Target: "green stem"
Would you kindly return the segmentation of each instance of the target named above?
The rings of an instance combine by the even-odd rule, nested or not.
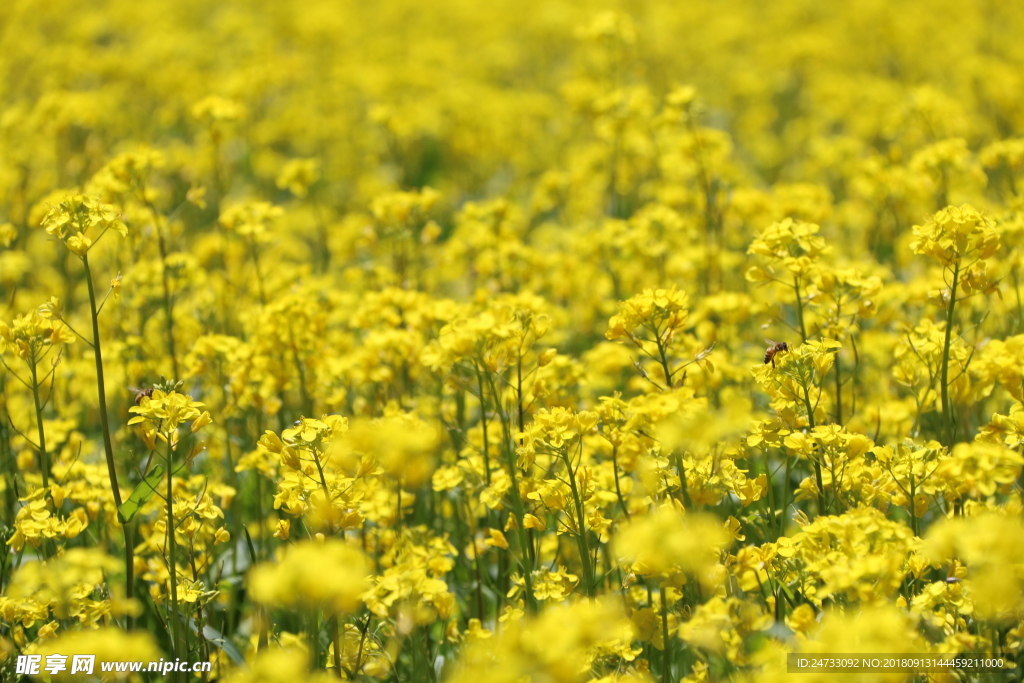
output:
[[[1015,268],[1012,273],[1012,277],[1014,285],[1014,289],[1016,301],[1017,317],[1015,329],[1015,333],[1019,333],[1024,327],[1024,302],[1022,299],[1019,278],[1019,268]]]
[[[168,442],[166,454],[166,503],[168,550],[168,570],[170,583],[171,613],[167,616],[171,632],[172,656],[181,656],[178,629],[178,620],[177,567],[177,549],[175,535],[176,528],[173,511],[173,462],[171,444]]]
[[[483,457],[485,472],[485,479],[489,487],[491,483],[491,476],[489,458],[489,444],[487,426],[487,414],[485,398],[485,394],[482,373],[478,365],[475,365],[478,383],[480,406],[480,422],[482,433],[483,453]]]
[[[827,511],[824,492],[822,471],[820,459],[813,459],[817,490],[817,496],[819,511],[819,515],[824,515]],[[808,416],[808,424],[811,431],[815,428],[814,412],[809,397],[809,393],[806,387],[803,387],[804,400]]]
[[[319,632],[320,628],[317,608],[310,609],[309,651],[310,659],[310,670],[314,671],[320,668],[319,639]]]
[[[672,374],[667,356],[665,345],[663,343],[661,336],[655,328],[656,341],[664,374],[665,373],[666,389],[669,390],[673,389]]]
[[[95,291],[87,254],[82,256],[89,298],[93,338],[93,347],[96,372],[99,414],[104,445],[105,456],[115,510],[119,510],[122,504],[122,499],[118,483],[107,409],[101,342],[99,330],[98,313]],[[125,551],[126,588],[125,596],[128,601],[134,598],[134,558],[133,535],[130,525],[122,521],[122,529]],[[133,626],[133,617],[127,616],[127,627],[130,631]],[[121,519],[119,511],[117,518]]]
[[[806,342],[807,338],[807,334],[804,320],[802,299],[800,289],[800,278],[794,275],[794,287],[797,309],[797,314],[799,322],[802,341]]]
[[[524,421],[525,409],[523,399],[523,393],[522,356],[520,351],[517,361],[517,424],[519,433],[524,433]],[[520,445],[522,445],[522,441],[520,438]]]
[[[594,578],[594,571],[591,565],[589,547],[585,522],[585,512],[583,500],[576,482],[575,474],[569,454],[568,448],[564,448],[561,453],[567,468],[567,473],[577,518],[577,536],[586,585],[586,590],[588,597],[594,597],[596,588]],[[580,455],[582,461],[582,440],[581,438]]]
[[[952,451],[955,439],[955,430],[950,403],[948,378],[949,372],[949,359],[952,337],[952,331],[960,264],[959,259],[954,263],[952,284],[946,318],[940,383],[942,408],[944,420],[946,447]]]
[[[520,434],[524,433],[525,408],[523,398],[523,393],[522,384],[523,380],[522,371],[522,351],[520,347],[517,362],[517,427]],[[536,561],[536,554],[532,540],[532,532],[523,531],[529,538],[527,545],[530,555],[531,567]],[[519,446],[523,446],[523,439],[518,439]]]
[[[499,393],[492,377],[488,374],[488,383],[495,401],[495,405],[499,407],[498,413],[504,433],[503,446],[505,462],[510,478],[510,489],[512,508],[517,524],[516,530],[519,541],[521,557],[519,561],[526,587],[526,606],[531,613],[536,612],[537,606],[532,586],[533,553],[524,524],[525,509],[519,486],[517,455],[512,443],[511,427],[504,410],[500,409]]]
[[[254,240],[250,238],[248,241],[256,275],[259,296],[261,304],[265,307],[267,304],[267,300],[259,258],[258,249]]]
[[[402,503],[402,485],[400,477],[396,483],[396,502],[395,525],[396,535],[400,537],[403,516]]]
[[[771,528],[775,520],[775,506],[773,486],[770,465],[767,448],[763,448],[762,451],[764,458],[764,466],[767,483],[767,493],[766,498],[769,511],[768,527]],[[778,536],[782,536],[781,525]]]
[[[231,442],[231,418],[226,418],[224,422],[225,468],[231,478],[231,485],[237,492],[240,487],[238,473],[235,468]],[[241,523],[242,517],[240,500],[236,497],[232,500],[230,520],[232,539],[241,539]],[[240,553],[236,552],[232,554],[232,569],[234,573],[238,574],[238,564]]]
[[[617,462],[617,445],[613,443],[612,450],[613,472],[616,492],[620,505],[627,520],[630,520],[631,516],[621,490],[619,478],[619,470]]]
[[[663,582],[660,587],[660,592],[662,612],[663,658],[664,657],[662,676],[662,683],[669,683],[671,680],[672,650],[669,634],[668,606],[667,601],[667,591]]]
[[[39,466],[42,474],[43,488],[49,489],[49,472],[50,468],[48,454],[45,439],[45,433],[42,420],[42,407],[39,395],[39,387],[35,357],[33,356],[29,363],[32,381],[32,390],[34,402],[39,444]]]
[[[836,425],[842,425],[843,420],[841,386],[842,388],[840,362],[840,355],[838,350],[834,356],[835,380],[836,404]]]
[[[102,357],[95,292],[87,255],[84,255],[83,260],[91,309],[94,357],[96,366],[98,397],[101,428],[103,435],[105,452],[113,499],[116,507],[120,507],[122,503],[117,477],[110,434],[105,392],[105,386]]]
[[[692,500],[689,494],[685,465],[682,452],[676,452],[676,463],[680,484],[680,489],[684,504],[687,510],[691,510],[694,508]]]
[[[342,678],[341,657],[341,641],[339,631],[337,615],[331,615],[330,620],[333,644],[333,663],[334,673],[337,678]]]
[[[312,459],[315,465],[319,476],[319,481],[324,498],[325,504],[330,504],[332,500],[331,494],[327,483],[321,459],[322,455],[318,449],[315,448],[311,451]],[[333,536],[336,530],[332,521],[328,526],[328,536]],[[399,482],[399,518],[401,513],[401,485]]]
[[[916,483],[912,472],[909,479],[910,497],[910,503],[909,507],[910,513],[910,523],[915,537],[920,537],[920,523],[917,517],[915,500],[916,494]]]
[[[790,477],[792,458],[787,454],[782,490],[782,499],[780,509],[780,518],[779,522],[780,536],[785,535],[785,525],[787,520],[789,501]]]
[[[6,421],[0,419],[0,465],[3,469],[4,477],[4,504],[3,511],[6,519],[13,520],[15,516],[15,507],[17,502],[16,471],[16,466],[10,443],[10,437]],[[0,414],[7,415],[5,376],[0,374]],[[4,560],[0,558],[0,566]]]
[[[358,675],[363,667],[363,652],[367,634],[368,633],[371,616],[368,614],[365,621],[360,626],[360,640],[357,652],[355,663],[352,674],[349,678],[354,679]]]
[[[481,567],[480,553],[474,547],[474,568],[476,581],[475,594],[477,617],[482,623],[484,620],[484,607],[482,589],[483,591],[483,573]],[[470,538],[475,538],[471,530]],[[467,504],[467,514],[469,511],[469,507]]]

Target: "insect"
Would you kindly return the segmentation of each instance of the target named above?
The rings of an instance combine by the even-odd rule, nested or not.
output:
[[[775,356],[780,353],[784,353],[790,351],[787,342],[774,342],[768,341],[769,345],[765,352],[764,361],[765,365],[771,361],[773,369],[775,366]]]
[[[153,393],[155,387],[150,387],[143,389],[138,387],[132,386],[127,387],[132,391],[136,393],[135,402],[136,406],[137,405],[141,404],[142,399],[145,398],[151,397]]]

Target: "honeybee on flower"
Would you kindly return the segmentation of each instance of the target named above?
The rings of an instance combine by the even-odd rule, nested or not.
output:
[[[786,353],[790,350],[786,342],[775,342],[768,340],[766,340],[769,345],[765,352],[764,359],[764,364],[771,362],[773,369],[775,366],[775,358],[777,354]]]
[[[145,388],[132,385],[127,388],[134,393],[135,397],[134,401],[135,405],[140,405],[143,399],[152,397],[155,387],[151,387]]]

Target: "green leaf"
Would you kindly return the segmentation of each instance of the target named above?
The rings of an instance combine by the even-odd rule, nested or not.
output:
[[[244,530],[245,536],[247,546],[250,557],[251,565],[257,565],[257,558],[255,550],[253,545],[252,540],[247,528],[243,525],[242,529]]]
[[[236,646],[231,642],[220,632],[208,625],[203,625],[203,636],[207,641],[225,652],[235,665],[240,666],[245,666],[245,657]],[[192,631],[198,635],[197,627],[194,618],[188,621]]]
[[[156,465],[152,471],[137,486],[129,497],[118,509],[118,517],[122,524],[130,522],[140,509],[152,496],[156,492],[156,488],[163,476],[164,470],[163,465]]]

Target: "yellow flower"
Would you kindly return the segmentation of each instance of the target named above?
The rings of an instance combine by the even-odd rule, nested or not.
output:
[[[633,647],[634,626],[613,601],[600,600],[589,603],[554,605],[532,620],[506,621],[497,637],[482,628],[477,620],[471,620],[468,636],[469,644],[454,666],[449,683],[469,683],[483,681],[498,683],[512,683],[528,679],[549,681],[553,683],[571,683],[587,680],[592,663],[603,657],[618,658],[628,662],[634,660],[642,649]]]
[[[93,630],[69,631],[55,638],[34,644],[25,654],[42,654],[44,663],[48,656],[66,657],[67,668],[53,677],[55,681],[76,681],[82,679],[82,673],[71,674],[71,658],[77,655],[95,656],[93,672],[99,674],[102,670],[102,664],[110,662],[120,662],[130,658],[136,661],[149,662],[161,659],[162,655],[151,634],[143,630],[127,633],[117,628],[106,627]]]
[[[5,593],[6,597],[14,601],[30,599],[47,606],[56,619],[76,619],[83,623],[94,623],[98,616],[91,613],[94,603],[92,596],[95,589],[103,585],[107,576],[121,568],[121,563],[99,550],[75,548],[45,562],[35,561],[26,562],[15,573]],[[116,604],[108,598],[102,611],[124,612],[134,607],[124,603]],[[0,611],[4,611],[1,602]]]
[[[128,426],[141,425],[144,439],[152,449],[155,437],[174,448],[178,442],[178,427],[192,420],[191,431],[194,432],[213,421],[208,412],[198,410],[206,404],[194,400],[189,396],[173,390],[154,389],[151,395],[142,397],[140,404],[128,410],[136,415],[128,420]]]
[[[804,525],[802,530],[791,538],[780,539],[779,554],[787,558],[787,566],[798,568],[804,578],[802,586],[807,597],[817,604],[829,596],[841,595],[846,601],[859,600],[866,603],[881,602],[894,594],[905,580],[907,555],[915,546],[913,533],[906,525],[888,520],[881,512],[871,508],[858,508],[837,516],[822,516]]]
[[[635,339],[635,332],[640,326],[658,335],[668,336],[683,328],[688,318],[688,296],[674,285],[667,289],[645,289],[639,294],[619,304],[619,313],[610,319],[606,337],[610,340],[626,338]]]
[[[487,532],[489,537],[484,541],[488,546],[497,547],[508,551],[509,545],[503,533],[497,529],[488,529]]]
[[[938,465],[935,474],[936,479],[943,483],[944,492],[951,499],[958,500],[964,497],[989,497],[1001,488],[1007,488],[1017,480],[1024,465],[1024,456],[1001,444],[982,441],[976,441],[969,443],[960,443],[954,446],[951,456],[942,460]]]
[[[91,247],[95,240],[100,238],[108,229],[112,229],[123,237],[127,236],[127,229],[118,212],[113,206],[104,203],[95,197],[76,193],[67,196],[43,218],[42,225],[49,234],[64,241],[70,250],[80,257],[84,256]]]
[[[760,256],[769,265],[778,263],[795,276],[802,277],[817,269],[819,258],[830,251],[822,237],[818,236],[820,228],[817,224],[786,218],[772,224],[757,234],[747,251],[748,254]],[[747,279],[752,281],[768,279],[763,270],[755,267],[747,271]]]
[[[914,239],[911,243],[911,249],[916,253],[930,256],[946,267],[952,268],[966,259],[987,259],[993,256],[999,248],[1000,240],[993,220],[970,205],[966,204],[958,207],[950,206],[937,212],[923,225],[914,225],[913,230]]]
[[[400,413],[373,420],[354,420],[347,437],[351,451],[372,456],[383,469],[405,485],[416,487],[429,479],[436,463],[435,456],[440,437],[435,426],[411,413]]]
[[[711,515],[694,513],[683,514],[671,505],[663,505],[651,514],[637,518],[622,527],[614,538],[616,551],[620,559],[631,564],[638,575],[666,575],[672,572],[685,571],[704,580],[709,580],[723,550],[732,542],[723,523]]]
[[[849,610],[844,613],[838,610],[828,611],[823,617],[820,627],[799,641],[798,652],[818,656],[834,654],[856,653],[877,654],[924,653],[929,651],[926,641],[915,628],[915,621],[912,616],[892,605],[883,605],[857,610]],[[871,681],[906,681],[906,674],[871,673]],[[813,674],[801,675],[801,679],[824,683],[836,680],[836,673]]]
[[[798,606],[786,617],[785,624],[795,631],[803,633],[808,631],[812,628],[817,625],[816,615],[813,607],[805,603]]]
[[[248,201],[229,206],[222,210],[219,221],[224,228],[255,242],[265,242],[270,240],[270,231],[284,213],[283,209],[264,201]]]
[[[294,196],[301,198],[306,197],[309,187],[320,177],[319,160],[311,158],[309,159],[292,159],[285,164],[277,178],[276,183],[277,187],[281,189],[287,188]]]
[[[15,532],[6,543],[19,552],[26,542],[33,547],[39,547],[44,541],[65,538],[69,539],[77,537],[87,527],[88,518],[84,508],[79,507],[63,518],[50,512],[47,503],[42,497],[43,489],[37,489],[30,497],[34,498],[18,510],[14,524]]]
[[[750,636],[765,630],[771,626],[773,621],[772,616],[758,605],[735,598],[724,598],[716,596],[697,607],[691,619],[679,627],[679,637],[690,646],[698,648],[704,651],[722,655],[732,664],[740,666],[748,663],[748,656],[744,644]]]
[[[50,350],[62,344],[70,344],[75,342],[75,334],[59,319],[60,301],[53,297],[49,303],[32,312],[16,317],[10,325],[0,322],[0,354],[9,348],[19,357],[29,363],[34,365]]]
[[[237,121],[245,117],[246,112],[244,106],[235,100],[215,95],[210,95],[195,103],[191,108],[191,115],[209,124]]]
[[[249,573],[248,584],[254,599],[267,605],[295,609],[308,609],[321,607],[331,614],[351,613],[357,609],[367,588],[371,565],[363,553],[343,541],[330,539],[322,543],[314,541],[303,541],[292,545],[280,562],[260,564]]]
[[[985,512],[975,517],[943,520],[929,530],[924,551],[927,558],[937,564],[962,563],[966,570],[964,581],[967,596],[973,601],[981,618],[1009,622],[1014,620],[1024,606],[1024,525],[1018,517],[999,513]]]

